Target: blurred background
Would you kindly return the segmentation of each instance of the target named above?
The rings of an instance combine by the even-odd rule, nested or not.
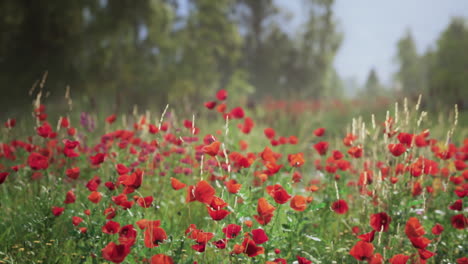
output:
[[[326,0],[95,0],[0,0],[0,116],[4,117],[30,104],[35,92],[29,94],[32,87],[47,73],[43,97],[50,101],[64,101],[65,90],[69,86],[73,100],[85,101],[90,105],[112,105],[112,111],[126,111],[134,105],[162,108],[168,103],[174,106],[189,107],[213,97],[218,89],[227,89],[233,99],[250,106],[264,101],[273,108],[279,100],[317,102],[333,100],[355,100],[353,104],[373,104],[405,97],[415,101],[421,93],[425,99],[424,107],[442,109],[458,104],[459,109],[468,109],[468,0],[416,0],[412,1]]]

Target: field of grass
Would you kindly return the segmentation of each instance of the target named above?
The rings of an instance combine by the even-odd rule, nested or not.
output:
[[[422,112],[419,106],[401,102],[384,111],[364,114],[348,103],[309,104],[302,102],[271,102],[250,107],[240,107],[222,90],[201,106],[195,108],[194,115],[179,113],[177,106],[171,106],[158,113],[150,111],[128,115],[102,111],[90,113],[73,110],[62,113],[48,110],[49,106],[36,102],[32,117],[3,120],[0,137],[0,263],[300,263],[393,263],[468,263],[467,211],[468,179],[468,116],[455,110],[447,114]]]

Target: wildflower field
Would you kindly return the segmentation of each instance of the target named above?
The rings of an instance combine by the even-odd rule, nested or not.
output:
[[[291,113],[280,110],[272,115],[258,113],[279,110],[280,105],[257,106],[261,111],[238,105],[223,89],[196,109],[196,115],[179,114],[176,106],[169,106],[157,113],[150,111],[128,115],[109,112],[89,113],[70,110],[60,113],[48,111],[49,106],[38,98],[34,104],[32,116],[2,120],[0,139],[0,263],[261,263],[393,263],[468,263],[467,211],[468,179],[468,125],[462,122],[456,107],[449,114],[436,118],[420,109],[420,103],[401,102],[382,114],[357,117],[330,125],[325,114],[319,121],[313,113],[306,113],[307,106],[297,104]],[[294,120],[296,126],[288,126],[286,120]]]

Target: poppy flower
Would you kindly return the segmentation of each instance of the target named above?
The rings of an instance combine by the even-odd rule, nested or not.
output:
[[[0,184],[3,184],[10,173],[8,172],[0,172]]]
[[[94,192],[92,191],[97,191],[98,187],[101,183],[101,179],[97,176],[94,176],[92,179],[87,182],[86,187],[89,189],[87,190]]]
[[[131,246],[135,243],[137,234],[137,232],[133,225],[129,224],[130,225],[123,226],[119,231],[119,237],[118,239],[121,244],[125,244],[129,246]]]
[[[354,146],[348,149],[348,153],[351,157],[358,158],[362,157],[363,153],[363,150],[361,146]]]
[[[204,153],[209,155],[212,156],[216,156],[218,154],[220,147],[221,143],[218,141],[216,141],[212,143],[203,147],[202,149]]]
[[[360,239],[363,241],[367,242],[372,243],[374,239],[376,231],[374,230],[371,231],[371,232],[359,235],[359,236],[356,237]]]
[[[382,255],[379,253],[375,253],[377,254],[374,254],[368,262],[370,264],[382,264],[384,263],[384,259]]]
[[[301,167],[304,163],[304,157],[303,153],[299,153],[295,154],[289,154],[288,156],[288,160],[291,166],[294,167]]]
[[[271,220],[273,216],[273,212],[274,212],[276,208],[270,204],[268,202],[265,198],[261,197],[263,198],[259,198],[257,207],[257,211],[258,215],[255,215],[254,218],[262,225],[267,225]]]
[[[207,209],[210,216],[213,220],[218,221],[222,220],[223,219],[228,215],[232,212],[230,212],[224,209],[219,209],[217,210],[213,209],[209,206],[207,206]]]
[[[227,239],[223,239],[216,241],[212,242],[212,244],[216,246],[219,249],[225,249],[227,245]]]
[[[409,256],[402,254],[398,254],[389,259],[390,264],[406,264],[410,257],[411,256]]]
[[[59,207],[53,206],[51,210],[54,216],[58,216],[62,214],[64,212],[65,208],[61,207]]]
[[[274,129],[272,128],[265,128],[264,130],[264,134],[269,140],[270,138],[270,140],[274,138],[276,133]]]
[[[171,177],[170,179],[171,181],[171,185],[174,190],[179,190],[187,186],[185,185],[187,184],[182,183],[182,182],[175,178]]]
[[[332,205],[332,210],[339,214],[346,214],[348,211],[348,205],[346,201],[344,200],[337,200],[339,201],[335,201]]]
[[[92,202],[93,203],[98,204],[102,197],[102,194],[99,192],[95,191],[93,192],[88,196],[88,200]]]
[[[287,202],[291,197],[283,187],[279,184],[274,184],[276,185],[267,186],[266,188],[266,192],[274,199],[276,203],[281,204],[283,204]]]
[[[158,254],[153,256],[152,256],[151,260],[151,264],[174,264],[174,263],[173,259],[169,256],[162,254]]]
[[[462,230],[466,228],[468,224],[468,218],[466,217],[462,214],[457,214],[459,215],[454,215],[451,219],[452,226],[457,229],[458,229]]]
[[[80,168],[76,167],[74,168],[70,168],[66,170],[66,176],[71,179],[77,179],[79,176],[80,172]]]
[[[102,153],[98,153],[95,155],[90,157],[90,161],[92,165],[97,166],[104,162],[104,160],[106,156],[107,155]]]
[[[409,238],[411,242],[414,247],[420,249],[424,249],[430,244],[431,240],[422,236],[420,237],[411,237]]]
[[[28,164],[32,170],[38,170],[47,169],[49,165],[48,160],[48,158],[36,152],[33,152],[29,155],[28,160]]]
[[[462,211],[463,209],[463,202],[460,198],[459,200],[455,201],[453,204],[449,206],[449,209],[457,211]]]
[[[108,221],[103,227],[102,225],[102,232],[108,234],[115,234],[119,232],[120,228],[120,224],[117,222],[112,221]]]
[[[375,231],[379,232],[383,231],[384,232],[388,231],[389,225],[391,222],[391,217],[386,214],[388,213],[382,212],[379,213],[371,215],[370,220],[370,225]]]
[[[406,224],[405,228],[405,232],[408,238],[415,237],[419,237],[424,235],[425,233],[425,231],[423,227],[417,218],[413,217],[410,217]]]
[[[303,211],[306,209],[307,205],[307,201],[305,197],[300,195],[296,195],[291,199],[290,206],[293,210],[299,211]]]
[[[231,239],[236,237],[238,235],[242,228],[240,225],[232,224],[230,224],[228,225],[222,229],[222,232],[227,236],[225,237]]]
[[[210,102],[205,102],[204,105],[207,109],[212,110],[210,109],[214,109],[214,107],[215,107],[217,103],[214,101],[208,101]]]
[[[397,138],[401,144],[403,144],[407,146],[407,147],[411,147],[413,143],[413,139],[414,135],[409,133],[402,132],[398,134]]]
[[[251,231],[252,235],[252,239],[254,240],[256,244],[262,244],[268,241],[269,239],[267,235],[263,229],[255,229]]]
[[[322,137],[325,133],[325,128],[318,128],[314,130],[313,134],[318,137]]]
[[[77,216],[73,216],[72,219],[72,223],[74,226],[78,226],[83,220],[82,218]]]
[[[76,200],[76,196],[73,191],[74,190],[71,190],[66,193],[66,197],[64,203],[66,204],[70,204],[75,202]]]
[[[244,116],[244,111],[242,107],[236,107],[231,110],[231,116],[236,119],[242,119]]]
[[[349,252],[351,256],[360,261],[369,260],[372,258],[374,250],[374,246],[370,243],[362,241],[358,241]]]
[[[216,98],[221,101],[223,101],[227,99],[228,94],[226,90],[222,89],[218,91],[216,95]]]
[[[158,226],[153,225],[146,228],[144,234],[144,242],[146,247],[151,248],[158,247],[160,243],[165,242],[163,241],[167,239],[167,235],[164,229]]]
[[[42,137],[45,138],[46,138],[50,137],[53,133],[53,132],[52,128],[48,122],[44,122],[43,124],[36,129],[37,134]]]
[[[298,262],[298,264],[312,264],[312,261],[309,260],[303,257],[297,256],[296,255]]]
[[[463,258],[459,258],[455,261],[457,261],[457,264],[468,264],[468,257],[461,257]]]
[[[327,153],[328,147],[329,146],[328,142],[322,141],[317,143],[314,146],[315,149],[319,155],[325,155]]]
[[[402,154],[406,152],[406,148],[404,144],[399,143],[397,144],[389,144],[388,147],[389,151],[391,152],[393,156],[397,157],[402,155]]]
[[[110,242],[106,247],[102,249],[102,257],[107,260],[116,263],[120,263],[124,261],[126,257],[130,252],[130,248],[128,245],[124,244],[118,245],[113,242]]]
[[[115,122],[116,120],[116,116],[117,115],[113,114],[107,117],[106,118],[106,122],[109,124],[111,124]]]
[[[248,237],[247,236],[242,244],[242,245],[244,249],[243,252],[250,257],[254,257],[260,254],[264,254],[264,248],[257,245],[253,240]]]
[[[233,179],[226,181],[224,183],[229,193],[236,194],[241,189],[242,185],[242,184],[237,183],[237,181]]]
[[[196,200],[202,203],[209,204],[210,204],[212,200],[215,193],[215,189],[207,182],[203,180],[203,181],[198,182],[194,187],[192,192],[195,200]]]
[[[432,229],[432,231],[431,229],[432,234],[436,235],[440,235],[444,230],[443,226],[441,225],[442,224],[436,223]]]

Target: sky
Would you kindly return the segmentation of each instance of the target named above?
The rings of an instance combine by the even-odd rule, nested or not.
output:
[[[335,67],[342,78],[356,78],[360,83],[364,83],[371,68],[375,68],[381,81],[386,84],[391,83],[393,73],[397,72],[397,64],[395,58],[397,41],[403,37],[407,29],[411,31],[419,53],[423,53],[430,47],[434,47],[441,32],[448,26],[451,17],[456,16],[468,17],[468,0],[336,0],[334,8],[335,16],[344,35],[343,43],[335,58]],[[300,25],[300,21],[307,19],[301,5],[303,0],[275,0],[278,5],[286,7],[295,15],[291,23]]]

